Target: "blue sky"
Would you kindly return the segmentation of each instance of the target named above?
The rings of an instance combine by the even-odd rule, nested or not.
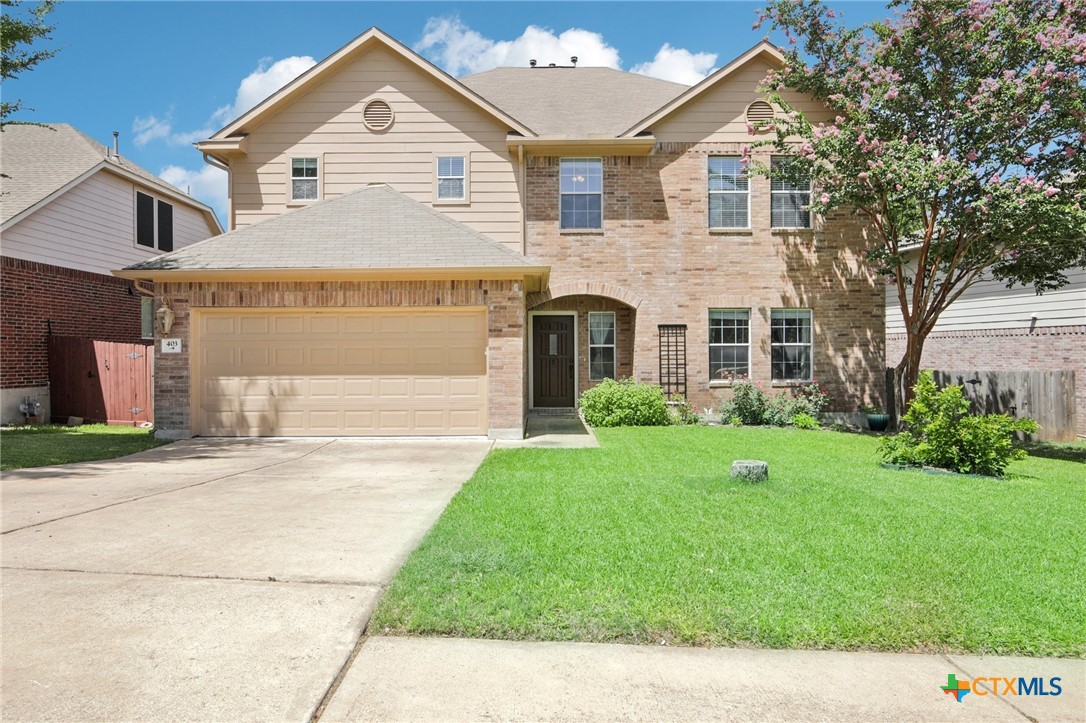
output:
[[[56,27],[50,46],[60,48],[58,55],[2,89],[7,97],[20,97],[35,110],[20,117],[43,122],[65,122],[106,143],[115,129],[121,132],[122,153],[224,213],[225,185],[220,174],[204,164],[189,142],[213,131],[315,61],[321,60],[370,26],[377,26],[456,75],[487,69],[495,64],[523,64],[531,56],[542,62],[567,62],[569,55],[578,54],[582,65],[609,65],[691,83],[758,42],[765,33],[751,29],[759,2],[466,2],[92,2],[68,0],[51,15]],[[887,15],[880,2],[834,2],[850,25]]]

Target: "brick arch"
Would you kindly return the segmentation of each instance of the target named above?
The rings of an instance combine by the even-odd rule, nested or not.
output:
[[[609,298],[625,304],[635,309],[639,307],[643,300],[640,296],[624,288],[615,285],[599,282],[576,281],[549,286],[546,290],[528,295],[527,302],[527,307],[531,309],[548,301],[562,297],[579,295],[598,296]]]

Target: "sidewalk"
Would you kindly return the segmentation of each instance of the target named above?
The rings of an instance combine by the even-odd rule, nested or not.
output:
[[[925,655],[850,652],[683,648],[603,644],[374,637],[367,640],[323,713],[322,721],[359,720],[821,720],[880,721],[930,720],[1086,721],[1086,660]],[[940,689],[952,672],[960,681],[981,677],[1025,677],[1062,678],[1060,696],[1006,696],[967,694],[960,704]]]

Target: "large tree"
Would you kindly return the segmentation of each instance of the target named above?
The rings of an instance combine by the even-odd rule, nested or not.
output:
[[[30,8],[23,14],[17,13],[22,3],[17,0],[0,0],[0,83],[10,80],[56,54],[56,49],[34,48],[37,41],[50,39],[54,26],[48,24],[47,18],[56,6],[54,0],[45,0]],[[0,100],[0,130],[8,123],[11,116],[22,110],[28,110],[20,99],[8,100]]]
[[[767,144],[796,155],[787,173],[812,177],[815,190],[811,209],[821,214],[838,207],[852,209],[870,223],[869,255],[888,284],[894,284],[907,335],[906,351],[899,364],[898,398],[908,400],[919,373],[924,343],[942,313],[971,286],[985,277],[1035,287],[1037,294],[1067,284],[1066,270],[1086,263],[1086,217],[1083,200],[1086,175],[1086,6],[1082,0],[896,0],[889,5],[895,17],[858,27],[846,28],[831,8],[816,0],[773,0],[759,19],[787,35],[786,64],[767,78],[763,87],[786,111]],[[824,103],[836,117],[833,123],[815,123],[789,106],[779,95],[786,88],[807,94]]]

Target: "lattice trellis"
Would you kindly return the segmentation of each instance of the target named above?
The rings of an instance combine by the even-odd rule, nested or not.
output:
[[[659,331],[659,361],[660,383],[666,396],[670,398],[676,395],[687,395],[687,369],[686,336],[687,325],[681,324],[662,324],[657,326]]]

